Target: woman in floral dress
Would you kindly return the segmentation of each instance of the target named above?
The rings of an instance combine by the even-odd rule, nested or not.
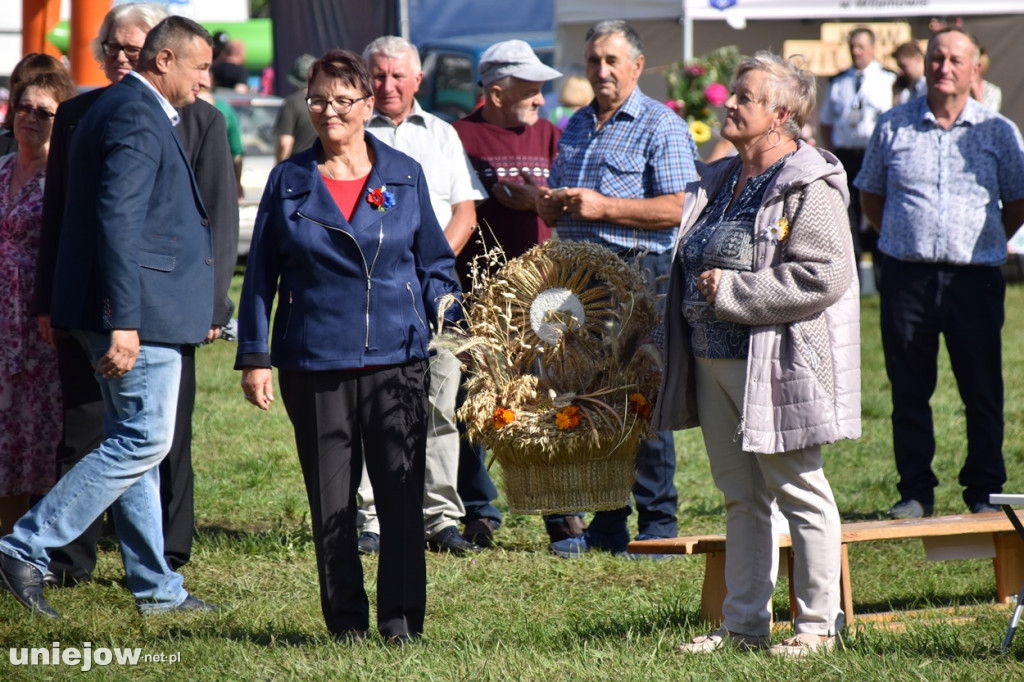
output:
[[[56,480],[55,449],[61,433],[61,411],[56,352],[43,338],[30,311],[35,283],[36,260],[40,234],[44,177],[53,120],[58,104],[76,93],[67,71],[40,74],[25,82],[11,98],[15,112],[14,134],[18,144],[18,152],[0,158],[0,522],[6,530],[29,508],[31,496],[45,494]]]

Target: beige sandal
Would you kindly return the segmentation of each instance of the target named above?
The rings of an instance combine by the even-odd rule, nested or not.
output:
[[[777,657],[800,658],[806,657],[816,654],[830,652],[836,648],[838,638],[834,636],[824,637],[811,633],[799,633],[794,636],[786,639],[779,644],[772,646],[769,651],[770,655]]]
[[[761,650],[768,647],[769,640],[768,636],[755,636],[736,633],[731,633],[723,628],[709,634],[699,636],[677,646],[677,653],[686,654],[699,654],[712,652],[727,647],[743,651]]]

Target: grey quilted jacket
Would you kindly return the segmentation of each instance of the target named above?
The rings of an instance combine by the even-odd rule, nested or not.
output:
[[[719,318],[751,326],[743,414],[736,430],[744,451],[768,454],[778,453],[860,436],[859,287],[846,208],[849,199],[845,169],[831,153],[804,144],[786,161],[767,191],[755,222],[756,237],[752,272],[724,271],[716,296],[715,311]],[[673,259],[665,322],[665,368],[652,428],[677,430],[699,426],[693,359],[689,348],[687,324],[681,310],[682,272],[677,259]],[[740,160],[733,156],[705,167],[700,180],[688,186],[676,248]],[[767,229],[788,221],[788,235],[780,241],[772,238]]]

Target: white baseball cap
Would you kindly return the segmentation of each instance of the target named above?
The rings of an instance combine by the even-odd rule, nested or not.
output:
[[[562,76],[561,72],[542,63],[527,42],[516,39],[497,43],[489,47],[481,56],[478,68],[480,75],[480,86],[486,86],[496,81],[509,76],[528,81],[541,82],[552,80]]]

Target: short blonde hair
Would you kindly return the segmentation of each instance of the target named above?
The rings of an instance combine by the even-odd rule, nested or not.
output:
[[[755,55],[744,58],[736,68],[732,81],[734,85],[739,78],[751,71],[760,71],[766,74],[763,87],[763,92],[759,93],[763,107],[772,112],[783,110],[791,113],[784,126],[782,131],[795,139],[799,137],[801,129],[815,106],[816,98],[816,85],[815,76],[806,66],[806,62],[802,56],[794,56],[787,59],[768,51],[759,51]]]
[[[589,80],[585,77],[580,75],[574,74],[566,77],[561,87],[559,94],[559,102],[562,106],[574,108],[579,108],[587,105],[593,100],[594,96],[593,88]]]

